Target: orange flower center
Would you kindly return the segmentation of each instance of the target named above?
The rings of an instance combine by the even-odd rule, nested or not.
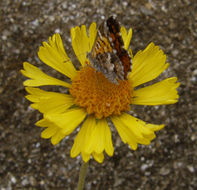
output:
[[[120,115],[122,111],[128,111],[130,108],[130,104],[132,96],[132,88],[131,83],[127,80],[119,80],[119,84],[115,84],[111,82],[105,77],[103,73],[96,71],[93,67],[87,66],[80,70],[74,79],[72,79],[72,85],[70,89],[70,93],[75,99],[75,104],[86,109],[89,114],[95,114],[96,118],[100,118],[107,117],[111,115]]]

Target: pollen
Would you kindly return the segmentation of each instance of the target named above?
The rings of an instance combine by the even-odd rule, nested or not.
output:
[[[70,91],[71,95],[75,98],[75,104],[81,107],[85,108],[88,114],[94,114],[96,118],[101,119],[113,115],[120,115],[121,112],[130,110],[130,105],[133,92],[132,93],[132,88],[131,83],[127,80],[119,80],[119,84],[115,84],[111,82],[105,77],[103,73],[96,71],[93,67],[87,66],[78,71],[78,73],[72,81],[72,85],[69,91]]]

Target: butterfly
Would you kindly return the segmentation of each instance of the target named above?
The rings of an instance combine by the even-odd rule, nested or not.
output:
[[[130,55],[129,54],[124,48],[124,44],[121,35],[120,30],[120,26],[117,20],[112,16],[105,20],[107,21],[102,22],[98,29],[96,38],[92,49],[90,53],[87,54],[87,58],[88,58],[90,62],[92,67],[97,71],[103,73],[107,79],[113,83],[118,84],[118,80],[126,80],[129,72],[131,71],[132,64]]]

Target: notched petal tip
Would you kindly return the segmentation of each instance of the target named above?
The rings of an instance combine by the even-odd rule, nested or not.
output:
[[[120,30],[121,34],[124,44],[124,48],[127,50],[129,47],[132,36],[132,29],[131,27],[127,33],[127,31],[123,25]]]
[[[139,51],[134,57],[132,60],[133,64],[132,72],[130,73],[129,78],[133,85],[133,87],[136,87],[140,85],[150,81],[156,78],[165,70],[166,70],[169,65],[170,64],[166,63],[166,56],[162,50],[152,42],[142,51]]]
[[[120,116],[115,116],[111,117],[112,121],[114,124],[121,138],[124,143],[128,143],[131,148],[131,149],[136,150],[137,148],[137,144],[149,145],[151,142],[156,136],[154,133],[154,132],[159,130],[163,128],[165,126],[163,125],[157,125],[146,123],[145,122],[134,117],[128,114],[124,113]]]
[[[76,70],[65,51],[62,40],[59,34],[57,33],[50,37],[49,38],[49,42],[43,42],[43,46],[41,46],[39,47],[38,56],[40,59],[42,61],[47,65],[61,73],[70,78],[72,78],[75,76],[76,72]]]
[[[102,163],[104,159],[104,154],[103,153],[97,154],[98,153],[93,153],[93,156],[95,160],[99,163]]]
[[[142,88],[139,89],[134,91],[132,100],[131,101],[132,104],[141,105],[160,105],[176,103],[177,102],[179,97],[177,89],[180,84],[181,83],[177,82],[177,78],[176,77],[172,77],[156,83],[152,85]]]
[[[29,62],[24,62],[23,64],[24,70],[21,70],[22,74],[27,77],[30,78],[22,83],[24,84],[22,85],[27,86],[32,86],[32,87],[48,85],[58,85],[63,86],[69,88],[71,85],[68,83],[55,78],[50,76],[46,74],[37,67],[28,63]]]
[[[148,127],[153,131],[158,131],[164,128],[166,126],[163,124],[159,125],[155,125],[154,126],[152,125],[146,127]]]
[[[83,66],[87,65],[85,64],[87,60],[87,53],[90,52],[94,43],[94,41],[96,37],[97,30],[96,29],[96,24],[94,23],[92,23],[89,28],[89,37],[87,33],[86,26],[84,25],[80,26],[82,27],[77,26],[71,29],[71,32],[72,46],[75,53],[75,54],[80,62],[82,66]]]

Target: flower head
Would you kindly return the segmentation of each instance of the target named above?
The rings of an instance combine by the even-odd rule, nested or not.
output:
[[[81,64],[81,68],[77,70],[65,52],[61,38],[59,34],[55,34],[49,38],[49,42],[44,42],[40,48],[38,54],[39,58],[46,64],[69,78],[71,82],[62,81],[46,74],[36,67],[26,62],[23,63],[24,69],[20,71],[29,79],[24,82],[28,95],[25,97],[32,102],[31,107],[40,111],[43,115],[43,119],[37,122],[36,125],[45,128],[41,134],[42,138],[51,138],[51,142],[55,145],[68,135],[72,133],[77,127],[81,127],[74,141],[74,144],[71,150],[71,157],[77,157],[80,153],[85,163],[92,157],[101,164],[104,158],[104,150],[110,157],[114,153],[110,128],[108,122],[112,121],[121,138],[124,143],[128,143],[131,149],[136,150],[138,144],[150,145],[151,140],[155,139],[155,131],[162,129],[165,125],[159,125],[149,124],[128,114],[131,104],[142,105],[153,105],[172,104],[178,102],[177,88],[179,84],[176,77],[168,78],[149,86],[135,89],[140,85],[152,80],[159,76],[169,65],[166,61],[166,54],[151,42],[143,51],[139,51],[134,57],[129,46],[132,34],[131,28],[128,32],[123,26],[120,30],[125,49],[129,52],[132,59],[132,70],[125,80],[118,80],[117,85],[106,78],[105,74],[97,70],[91,66],[91,61],[87,58],[87,54],[92,50],[96,36],[96,24],[92,23],[89,29],[89,36],[85,26],[77,27],[71,29],[71,33],[72,45],[76,55]],[[62,93],[46,91],[36,87],[46,85],[56,85],[68,88],[68,93]]]

